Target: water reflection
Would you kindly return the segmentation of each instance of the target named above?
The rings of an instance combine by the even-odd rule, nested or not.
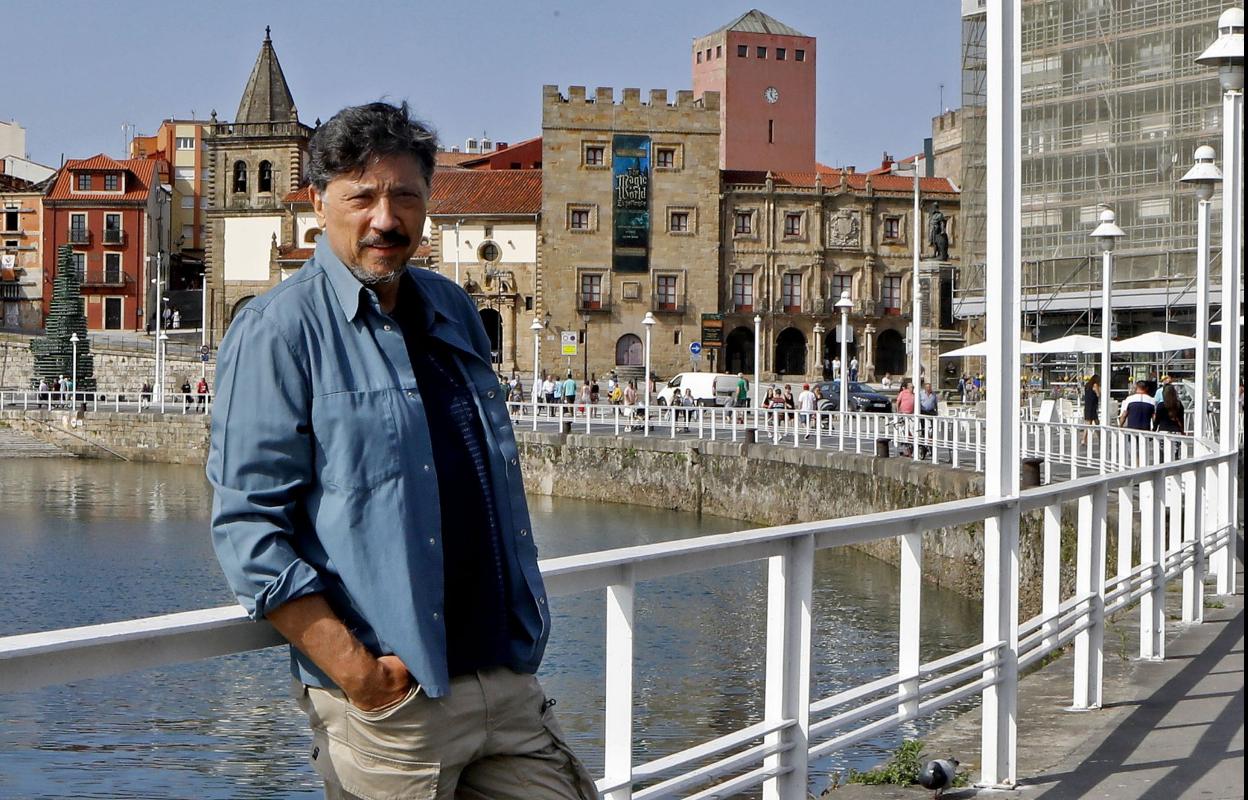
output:
[[[256,798],[320,796],[304,752],[309,741],[303,719],[289,697],[285,652],[273,649],[41,690],[24,696],[0,695],[0,797]],[[0,461],[0,567],[1,635],[129,618],[230,603],[205,533],[210,496],[201,468],[58,460]],[[636,604],[635,747],[638,758],[653,758],[761,720],[765,655],[765,564],[755,563],[639,584]],[[814,696],[821,697],[896,669],[897,569],[851,551],[826,551],[817,555]],[[593,771],[601,770],[602,683],[604,652],[603,592],[552,599],[555,629],[541,675],[567,731]],[[628,506],[533,498],[534,532],[544,557],[741,529],[740,522]],[[926,659],[969,645],[979,636],[978,607],[946,592],[926,591],[922,650]],[[816,765],[822,771],[865,763],[893,745],[888,736]]]

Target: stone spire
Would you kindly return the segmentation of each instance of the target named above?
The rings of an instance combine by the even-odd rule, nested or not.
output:
[[[266,35],[242,96],[234,123],[247,123],[288,122],[297,119],[293,98],[274,50],[270,36],[270,29],[266,26]]]

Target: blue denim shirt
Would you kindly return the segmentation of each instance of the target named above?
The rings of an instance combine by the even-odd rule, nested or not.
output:
[[[428,696],[440,697],[449,690],[443,602],[442,513],[425,413],[400,326],[380,309],[375,293],[358,283],[322,238],[312,258],[296,274],[242,308],[220,346],[207,475],[214,487],[212,542],[230,585],[245,609],[255,620],[296,597],[321,592],[357,638],[374,653],[399,655]],[[452,282],[427,270],[408,271],[433,320],[428,333],[450,346],[470,382],[487,441],[492,486],[508,567],[508,591],[517,623],[511,635],[508,666],[517,671],[536,673],[549,633],[550,617],[534,545],[512,426],[490,360],[490,346],[473,301]],[[333,682],[304,655],[292,648],[292,672],[309,685],[331,687]]]

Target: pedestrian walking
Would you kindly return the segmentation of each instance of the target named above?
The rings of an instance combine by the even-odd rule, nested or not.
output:
[[[171,316],[172,328],[176,329],[180,329],[181,319],[181,314],[179,310],[175,308]]]
[[[902,418],[901,424],[904,430],[911,431],[912,442],[916,431],[911,430],[913,426],[913,417],[916,399],[912,386],[912,381],[908,378],[903,378],[897,397],[897,412]],[[899,449],[902,455],[908,456],[913,453],[912,444],[903,444]]]
[[[857,382],[859,373],[859,362],[856,356],[852,356],[849,365],[849,380],[852,382]]]
[[[1130,429],[1148,431],[1152,430],[1154,418],[1156,414],[1156,404],[1153,397],[1150,393],[1148,382],[1140,380],[1136,382],[1134,394],[1124,402],[1121,408],[1118,421],[1120,426],[1124,426]]]
[[[797,404],[800,411],[801,423],[805,431],[804,438],[808,440],[810,436],[812,416],[817,407],[817,393],[811,390],[810,384],[803,384],[802,390],[797,399]]]
[[[204,377],[201,377],[196,384],[197,404],[197,409],[203,409],[205,405],[209,389],[208,383]]]
[[[1099,374],[1094,373],[1087,380],[1084,386],[1082,403],[1083,407],[1082,416],[1084,425],[1091,426],[1098,424],[1100,417],[1101,393],[1101,383]],[[1081,442],[1086,444],[1089,431],[1085,428],[1081,435]]]
[[[930,383],[924,382],[918,399],[920,416],[935,417],[938,413],[939,396],[932,389]],[[921,426],[919,433],[921,441],[933,441],[934,448],[934,422],[927,420],[920,420]],[[920,459],[924,459],[933,451],[926,445],[921,445],[919,452]]]
[[[192,400],[192,388],[189,381],[189,378],[185,378],[180,388],[184,409],[189,407]]]

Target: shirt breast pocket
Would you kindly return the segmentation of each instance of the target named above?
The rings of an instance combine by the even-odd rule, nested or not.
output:
[[[393,407],[395,389],[367,391],[343,391],[315,398],[312,405],[312,421],[316,450],[316,463],[320,479],[326,484],[349,490],[369,490],[398,476],[401,470],[398,432]]]

